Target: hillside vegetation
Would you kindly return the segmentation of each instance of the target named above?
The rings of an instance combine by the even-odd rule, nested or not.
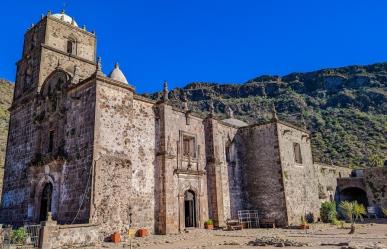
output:
[[[387,93],[386,89],[387,77],[387,63],[364,66],[351,66],[333,69],[326,69],[308,73],[293,73],[282,77],[278,76],[260,76],[242,84],[191,83],[185,87],[172,90],[169,95],[171,102],[178,107],[186,94],[191,109],[201,112],[208,112],[210,100],[212,97],[217,116],[223,117],[227,106],[232,108],[236,117],[251,123],[257,123],[269,120],[271,116],[270,112],[272,104],[275,104],[279,118],[285,121],[305,127],[312,132],[312,148],[315,161],[330,164],[354,167],[382,166],[386,158],[387,152],[386,134],[387,128]],[[145,94],[145,96],[155,99],[161,98],[161,92],[151,94]]]
[[[1,189],[3,178],[3,172],[5,152],[7,139],[9,116],[8,108],[10,107],[12,101],[13,91],[14,85],[9,82],[5,80],[0,79],[0,189]],[[0,198],[1,196],[1,190],[0,192]]]

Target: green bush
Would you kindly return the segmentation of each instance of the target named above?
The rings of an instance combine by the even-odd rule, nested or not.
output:
[[[26,228],[21,227],[17,229],[12,231],[11,238],[12,245],[13,244],[23,244],[25,241],[27,237],[27,233],[25,229]]]
[[[334,224],[337,220],[336,215],[337,217],[336,204],[335,202],[326,201],[328,202],[323,202],[321,205],[320,212],[321,220],[325,223],[332,223]]]
[[[205,223],[207,225],[213,225],[213,220],[212,219],[208,219]]]

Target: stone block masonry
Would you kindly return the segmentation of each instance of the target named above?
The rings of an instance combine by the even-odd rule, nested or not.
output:
[[[269,123],[267,124],[250,126],[240,129],[236,140],[240,161],[242,165],[244,182],[242,187],[245,192],[244,209],[257,209],[261,218],[275,219],[277,226],[284,226],[288,225],[287,209],[285,199],[285,195],[283,183],[279,143],[277,135],[277,123]]]

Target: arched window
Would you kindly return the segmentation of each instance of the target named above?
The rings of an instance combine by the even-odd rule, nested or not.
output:
[[[72,55],[76,55],[76,41],[73,39],[69,39],[67,42],[67,53],[71,54]]]
[[[293,143],[294,160],[297,164],[302,164],[302,161],[301,148],[299,143]]]
[[[227,145],[225,149],[226,155],[226,162],[231,162],[231,145]]]
[[[228,163],[230,163],[234,161],[234,157],[233,152],[234,154],[233,146],[233,142],[230,140],[229,139],[226,143],[225,150],[225,155],[227,164]]]

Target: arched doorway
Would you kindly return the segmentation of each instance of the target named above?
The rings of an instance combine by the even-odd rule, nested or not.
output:
[[[52,193],[53,187],[51,183],[46,183],[43,189],[41,197],[40,206],[39,222],[44,221],[48,220],[47,219],[48,212],[51,212]]]
[[[364,205],[364,207],[367,207],[368,205],[367,195],[365,191],[363,189],[355,187],[349,187],[340,191],[338,200],[339,202],[344,201],[356,201],[359,203]]]
[[[184,212],[185,222],[185,227],[196,227],[196,199],[195,194],[193,191],[189,190],[185,192],[184,197],[184,206],[185,214]]]

